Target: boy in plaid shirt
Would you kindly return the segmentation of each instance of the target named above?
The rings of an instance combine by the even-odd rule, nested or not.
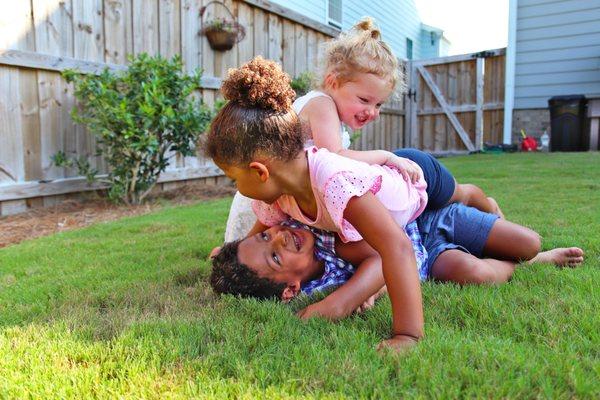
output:
[[[286,301],[301,293],[310,294],[337,286],[339,288],[322,300],[300,311],[300,317],[305,318],[317,315],[335,319],[349,315],[382,289],[384,283],[379,255],[369,246],[353,247],[351,252],[343,243],[335,242],[335,235],[290,220],[243,240],[226,244],[213,259],[213,271],[210,278],[211,285],[216,292],[263,298],[279,298]],[[540,252],[540,238],[534,231],[461,204],[452,204],[439,210],[427,211],[413,223],[407,225],[406,232],[413,243],[421,280],[432,278],[442,281],[450,281],[462,284],[503,283],[510,278],[518,261],[553,263],[559,266],[579,266],[583,261],[583,251],[577,247],[561,248]]]

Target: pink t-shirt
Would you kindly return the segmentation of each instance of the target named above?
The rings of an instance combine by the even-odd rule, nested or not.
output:
[[[317,216],[313,219],[306,216],[301,210],[293,196],[283,195],[271,204],[256,200],[251,204],[259,221],[265,225],[272,226],[281,223],[289,216],[307,225],[338,233],[343,242],[361,241],[362,237],[350,223],[343,218],[344,211],[350,199],[355,196],[360,197],[368,191],[372,192],[390,212],[395,221],[403,228],[421,214],[427,204],[426,184],[423,178],[414,184],[405,181],[398,171],[387,166],[371,165],[332,153],[324,148],[309,147],[305,150],[307,155],[312,189],[317,203]]]

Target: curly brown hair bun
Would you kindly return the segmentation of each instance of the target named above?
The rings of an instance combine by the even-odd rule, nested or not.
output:
[[[228,71],[228,76],[223,82],[221,89],[222,93],[227,100],[233,101],[244,107],[255,107],[278,112],[285,112],[289,110],[296,95],[294,91],[290,86],[291,80],[288,74],[286,74],[276,62],[269,60],[265,60],[260,55],[253,59],[242,66]]]
[[[221,90],[225,98],[229,100],[212,121],[209,133],[205,137],[204,146],[205,154],[219,163],[244,167],[258,155],[284,161],[293,160],[302,151],[306,133],[300,120],[291,107],[295,94],[290,85],[290,79],[276,62],[266,60],[261,57],[257,57],[238,68],[230,70],[228,76],[223,82]]]

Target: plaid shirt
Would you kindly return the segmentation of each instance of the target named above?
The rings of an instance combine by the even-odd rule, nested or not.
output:
[[[354,274],[355,270],[354,266],[350,263],[336,256],[335,249],[335,234],[305,225],[293,219],[289,219],[281,224],[294,228],[302,228],[311,231],[315,238],[315,257],[319,260],[324,262],[324,272],[321,277],[306,283],[302,286],[302,292],[308,296],[316,292],[323,291],[329,288],[343,285]],[[405,230],[412,243],[417,263],[420,279],[425,280],[428,276],[428,271],[426,271],[426,265],[427,253],[421,241],[421,237],[416,222],[412,222],[406,226]]]

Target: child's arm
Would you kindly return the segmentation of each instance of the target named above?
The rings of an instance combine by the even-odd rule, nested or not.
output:
[[[349,201],[344,213],[344,217],[381,256],[384,276],[392,306],[393,320],[393,336],[390,340],[382,342],[382,346],[399,349],[412,345],[422,337],[424,324],[421,291],[414,253],[411,242],[403,230],[392,218],[388,211],[372,193],[368,192],[362,196],[353,198]]]
[[[246,236],[246,238],[249,237],[253,236],[258,233],[262,232],[268,229],[270,227],[269,226],[262,224],[258,219]]]
[[[381,271],[381,260],[378,254],[367,258],[362,261],[357,268],[353,276],[344,284],[319,302],[314,303],[299,311],[297,315],[304,320],[313,317],[322,317],[331,320],[336,320],[341,319],[350,315],[370,297],[383,287],[384,283],[383,275]]]
[[[343,243],[337,238],[335,247],[336,255],[356,266],[356,271],[348,281],[320,301],[312,304],[298,312],[298,316],[303,319],[320,316],[332,320],[336,320],[349,316],[359,307],[382,288],[385,284],[383,276],[380,256],[366,241]]]
[[[397,156],[390,152],[382,150],[358,151],[343,148],[341,138],[339,134],[341,123],[338,116],[335,104],[332,99],[323,96],[311,99],[302,111],[302,117],[309,122],[312,135],[315,146],[319,148],[325,148],[332,152],[360,161],[370,164],[387,165],[395,166],[402,174],[405,178],[415,182],[420,179],[422,174],[421,170],[408,160]]]

